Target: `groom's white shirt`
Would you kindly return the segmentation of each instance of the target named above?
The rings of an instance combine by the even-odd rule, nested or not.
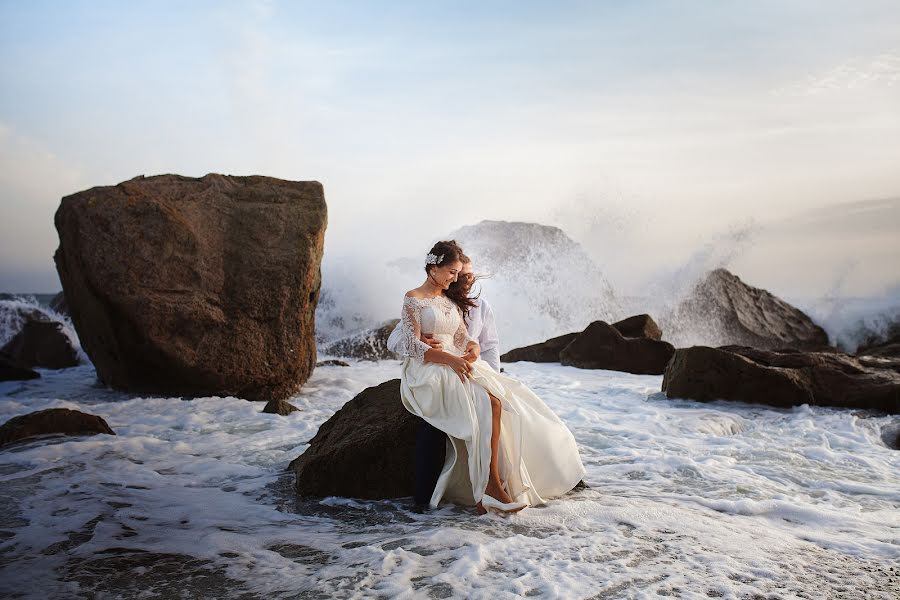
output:
[[[499,339],[492,309],[486,299],[480,297],[475,300],[476,306],[469,310],[467,327],[470,336],[478,341],[481,352],[480,356],[496,371],[500,373]],[[387,348],[394,353],[400,340],[400,325],[398,324],[391,333],[387,342]]]

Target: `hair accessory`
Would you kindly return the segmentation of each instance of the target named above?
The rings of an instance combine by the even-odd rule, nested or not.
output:
[[[430,252],[426,257],[426,264],[432,264],[437,265],[443,260],[444,256],[443,254],[438,256]]]

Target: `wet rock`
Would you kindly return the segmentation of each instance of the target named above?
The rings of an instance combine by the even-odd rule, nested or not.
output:
[[[321,361],[316,363],[316,367],[326,367],[330,366],[343,367],[350,367],[349,363],[340,360],[332,359]]]
[[[900,318],[896,317],[892,321],[887,324],[884,332],[878,333],[869,331],[863,341],[856,350],[856,354],[862,356],[876,356],[900,358]]]
[[[315,365],[314,315],[320,287],[320,269],[327,212],[321,183],[295,182],[260,176],[241,177],[210,174],[200,178],[165,175],[135,178],[115,186],[93,188],[63,198],[54,218],[61,242],[54,257],[74,326],[103,383],[117,389],[175,396],[235,396],[257,400],[289,397],[307,380]]]
[[[420,420],[405,409],[400,399],[399,379],[394,379],[365,390],[348,402],[319,428],[306,451],[288,466],[296,473],[296,491],[302,496],[338,496],[377,499],[411,496],[414,490],[414,464],[415,436]]]
[[[51,300],[49,304],[50,308],[56,312],[63,315],[69,315],[68,305],[66,301],[64,292],[61,291],[57,294]]]
[[[549,339],[544,342],[511,350],[501,356],[501,362],[510,362],[525,361],[546,363],[551,362],[560,362],[560,353],[582,333],[575,332]],[[632,316],[611,325],[626,338],[642,338],[654,340],[660,340],[662,335],[660,328],[650,316],[646,314]]]
[[[662,339],[662,330],[649,314],[640,314],[621,320],[611,325],[622,334],[625,338],[644,338],[658,341]]]
[[[861,360],[854,356],[838,352],[773,351],[739,346],[716,348],[696,346],[677,350],[665,373],[662,389],[669,398],[686,398],[703,401],[732,400],[783,407],[797,406],[802,404],[876,410],[891,413],[900,413],[900,373],[891,361]]]
[[[885,445],[890,448],[900,450],[900,423],[894,423],[896,424],[889,425],[883,428],[880,436]]]
[[[78,355],[68,336],[64,332],[64,324],[50,320],[39,313],[30,317],[24,324],[22,328],[0,351],[8,355],[18,364],[27,368],[39,368],[58,369],[76,366],[80,363]]]
[[[4,346],[24,327],[25,323],[33,320],[44,321],[49,320],[49,317],[41,310],[22,301],[20,297],[8,294],[1,294],[7,298],[0,298],[0,336],[0,347]]]
[[[596,321],[591,324],[560,352],[560,362],[564,365],[590,369],[604,369],[622,371],[637,374],[662,374],[674,352],[674,347],[667,342],[644,337],[627,338],[621,334],[617,328],[603,321]]]
[[[525,361],[541,363],[556,362],[560,362],[560,352],[579,335],[578,331],[549,339],[544,342],[511,350],[504,354],[500,358],[501,362],[512,362]]]
[[[747,285],[727,270],[719,268],[712,271],[671,314],[664,319],[664,327],[667,331],[667,338],[680,346],[701,343],[708,346],[739,345],[767,349],[791,348],[801,350],[820,351],[828,347],[828,335],[803,312],[765,290]]]
[[[77,435],[115,434],[105,421],[100,417],[79,411],[62,408],[52,408],[15,417],[9,420],[0,427],[0,446],[10,444],[31,437],[52,434]]]
[[[363,360],[377,360],[394,359],[398,356],[387,349],[387,341],[391,333],[398,323],[400,319],[394,319],[385,322],[378,327],[334,342],[323,349],[323,354],[353,358]]]
[[[557,227],[534,223],[484,220],[476,224],[468,225],[450,233],[441,239],[456,239],[472,259],[476,273],[490,274],[495,289],[516,289],[517,297],[515,305],[501,297],[490,298],[501,335],[512,335],[510,328],[519,326],[514,319],[516,303],[539,308],[542,322],[554,324],[552,331],[576,331],[592,320],[601,319],[612,321],[613,315],[623,314],[622,304],[601,266],[594,261],[584,247]],[[421,269],[421,258],[417,256],[409,263]]]
[[[276,400],[270,400],[265,406],[262,411],[263,413],[276,414],[283,416],[286,416],[293,412],[301,410],[284,400],[278,399]]]
[[[26,380],[40,378],[40,374],[33,370],[25,367],[16,361],[9,355],[0,350],[0,381]]]

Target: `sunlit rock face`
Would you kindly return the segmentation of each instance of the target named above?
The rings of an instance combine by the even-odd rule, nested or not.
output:
[[[259,176],[239,177],[212,174],[197,178],[169,175],[138,177],[115,186],[97,187],[63,198],[54,218],[61,242],[54,258],[76,331],[102,382],[121,390],[195,396],[228,395],[261,400],[289,397],[310,376],[315,364],[314,315],[320,287],[320,268],[327,217],[323,189],[319,182],[294,182]]]
[[[790,348],[805,350],[821,350],[827,348],[829,340],[826,332],[803,312],[765,290],[748,285],[727,270],[719,268],[712,271],[694,287],[691,293],[670,312],[661,318],[661,325],[668,340],[678,347],[700,344],[709,346],[740,345],[769,349]]]
[[[495,221],[483,221],[477,224],[463,227],[449,234],[447,238],[456,239],[473,261],[475,274],[490,275],[480,283],[494,310],[501,337],[501,348],[510,348],[538,342],[571,331],[581,331],[590,323],[597,320],[612,322],[624,316],[621,303],[604,273],[580,245],[558,228],[534,223]]]

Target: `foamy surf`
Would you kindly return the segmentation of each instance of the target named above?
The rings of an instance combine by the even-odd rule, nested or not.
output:
[[[291,402],[302,410],[287,417],[260,413],[262,405],[235,398],[181,399],[131,396],[97,386],[91,366],[41,372],[43,380],[0,383],[0,419],[59,405],[101,415],[119,435],[37,440],[0,451],[2,522],[0,526],[0,592],[30,598],[113,597],[326,598],[659,598],[895,598],[900,589],[900,452],[885,447],[879,432],[897,419],[807,406],[786,410],[722,402],[707,404],[667,399],[658,392],[662,378],[525,363],[506,365],[507,371],[533,388],[566,421],[578,440],[591,487],[505,519],[451,506],[420,514],[407,499],[376,502],[340,498],[296,499],[286,464],[302,452],[322,422],[363,388],[399,376],[398,361],[320,368]]]

